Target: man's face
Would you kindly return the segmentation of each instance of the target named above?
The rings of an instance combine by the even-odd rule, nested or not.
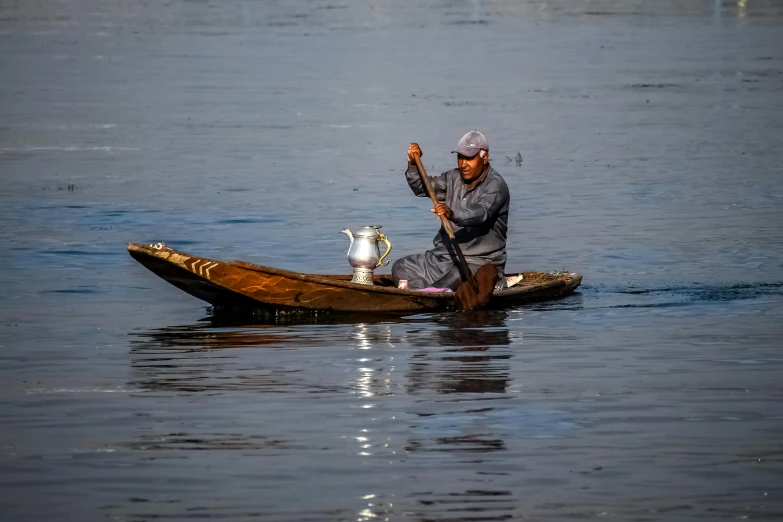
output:
[[[458,154],[458,166],[462,180],[466,184],[470,184],[479,178],[483,173],[488,163],[488,153],[479,153],[472,157],[467,157],[461,154]]]

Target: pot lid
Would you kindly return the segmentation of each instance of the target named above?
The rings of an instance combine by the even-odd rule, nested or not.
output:
[[[380,235],[379,232],[380,226],[372,225],[374,226],[366,226],[359,229],[354,233],[355,236],[362,237],[376,238]]]

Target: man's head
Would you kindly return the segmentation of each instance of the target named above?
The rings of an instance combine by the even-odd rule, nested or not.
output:
[[[469,184],[479,179],[486,169],[489,162],[488,150],[489,150],[488,142],[485,136],[479,131],[470,131],[461,138],[456,148],[453,152],[458,154],[458,166],[463,182]]]

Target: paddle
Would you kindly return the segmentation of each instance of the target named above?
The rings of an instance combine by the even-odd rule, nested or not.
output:
[[[480,291],[475,279],[455,238],[454,232],[450,222],[445,216],[440,215],[443,226],[450,240],[452,246],[457,255],[461,273],[463,274],[463,280],[468,282],[476,293]],[[434,205],[439,204],[432,186],[431,181],[420,159],[420,154],[413,154],[414,159],[422,180]]]

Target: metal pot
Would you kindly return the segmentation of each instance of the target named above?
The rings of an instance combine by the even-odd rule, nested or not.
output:
[[[383,261],[391,251],[392,245],[386,236],[380,232],[381,226],[365,226],[352,233],[348,228],[339,231],[349,236],[351,242],[347,255],[350,265],[354,268],[353,283],[366,284],[372,285],[372,275],[375,268],[384,264],[388,265],[389,260]],[[384,242],[387,248],[384,254],[380,255],[378,243]]]

